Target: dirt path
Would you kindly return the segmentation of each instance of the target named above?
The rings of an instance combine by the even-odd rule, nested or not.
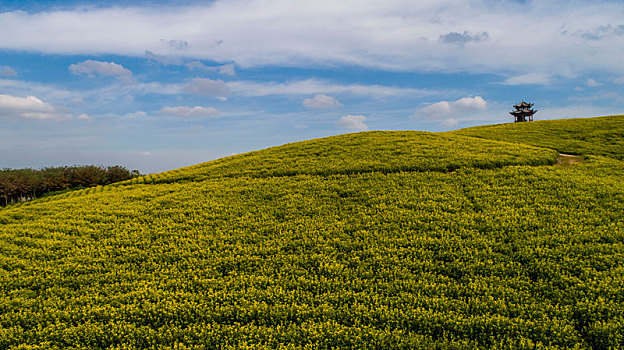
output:
[[[584,159],[582,156],[566,154],[560,153],[556,164],[559,165],[570,165],[576,163],[582,162]]]

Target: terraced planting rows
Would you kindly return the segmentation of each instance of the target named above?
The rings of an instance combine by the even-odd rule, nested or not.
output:
[[[67,197],[0,210],[0,348],[488,348],[606,349],[624,347],[624,161],[585,152],[583,162],[565,166],[555,165],[557,151],[462,137],[458,138],[410,132],[353,134],[255,152],[145,178],[136,183],[85,190]],[[405,140],[392,157],[392,136]],[[351,155],[344,163],[335,164],[346,155]],[[325,163],[313,158],[325,156]]]

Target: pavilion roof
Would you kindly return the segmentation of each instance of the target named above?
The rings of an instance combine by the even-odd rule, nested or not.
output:
[[[531,103],[528,103],[524,101],[522,101],[522,102],[513,106],[513,107],[517,109],[524,108],[529,108],[533,106],[535,104]]]
[[[532,115],[536,113],[538,111],[531,109],[526,108],[522,109],[510,112],[509,113],[515,116],[518,115]]]

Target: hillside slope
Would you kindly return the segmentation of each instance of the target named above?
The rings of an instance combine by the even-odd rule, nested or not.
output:
[[[371,132],[308,141],[227,158],[116,186],[108,186],[0,211],[0,348],[282,348],[610,348],[624,347],[624,163],[617,156],[605,157],[593,150],[582,164],[555,166],[556,150],[454,135],[408,132]],[[611,146],[596,144],[598,150]]]
[[[141,184],[196,182],[216,178],[248,177],[257,178],[277,176],[354,174],[370,172],[389,173],[407,171],[423,172],[428,171],[451,172],[463,167],[472,167],[484,169],[515,165],[547,165],[556,163],[557,154],[554,150],[513,143],[479,139],[456,135],[444,135],[427,132],[407,131],[375,131],[369,132],[343,135],[297,142],[224,158],[157,174],[152,174],[113,184],[108,186],[84,189],[17,205],[27,205],[80,196],[84,194],[107,191],[116,187]]]
[[[601,155],[623,160],[624,156],[624,115],[599,117],[555,120],[544,120],[527,123],[511,123],[473,127],[445,133],[449,135],[460,135],[525,144],[541,147],[545,147],[558,150],[563,153],[582,155]]]
[[[211,178],[248,176],[254,178],[275,176],[351,174],[370,172],[433,171],[451,172],[461,167],[492,168],[510,165],[546,165],[555,163],[556,155],[552,150],[525,145],[489,140],[482,140],[456,135],[445,135],[427,132],[409,131],[373,131],[368,132],[335,136],[298,142],[228,157],[147,177],[144,181],[157,183],[187,180],[200,181]],[[130,183],[142,182],[138,179],[125,182]]]

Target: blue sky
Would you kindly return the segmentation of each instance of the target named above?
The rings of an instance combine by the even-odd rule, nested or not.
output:
[[[2,1],[0,8],[0,166],[13,168],[79,164],[121,165],[147,173],[170,169],[288,142],[364,130],[418,130],[441,131],[482,124],[511,122],[510,106],[523,99],[534,102],[539,111],[535,119],[547,119],[622,114],[624,98],[624,4],[619,1],[538,1],[478,0],[298,1],[276,0],[160,1]]]

